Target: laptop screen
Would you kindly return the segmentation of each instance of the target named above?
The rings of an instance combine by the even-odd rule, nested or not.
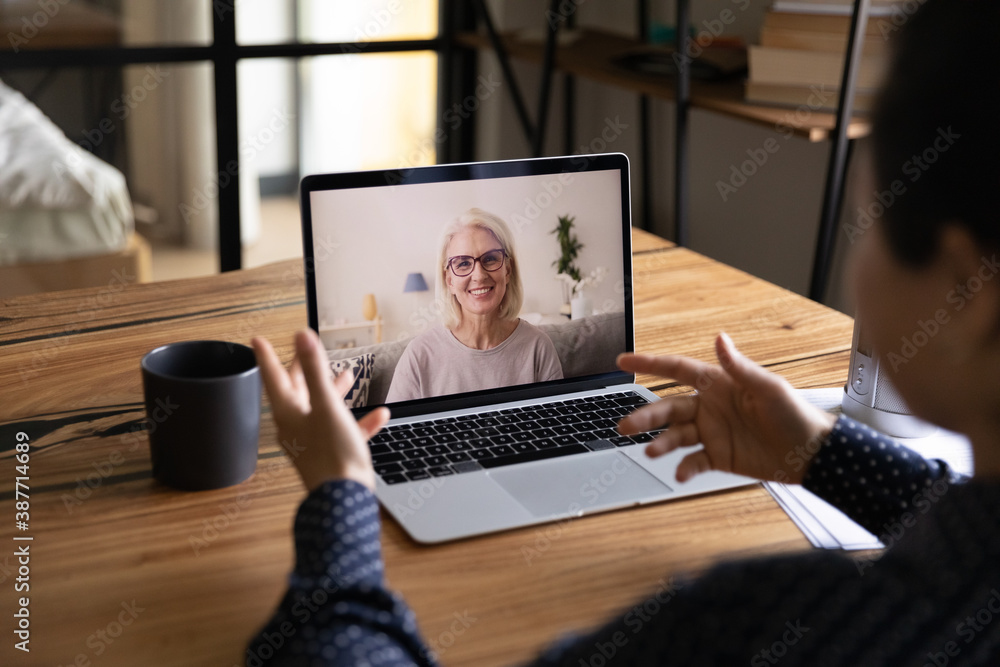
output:
[[[301,185],[310,326],[319,332],[335,372],[350,370],[358,377],[346,400],[359,410],[389,403],[393,408],[423,406],[440,399],[490,402],[507,393],[510,399],[575,388],[582,382],[623,377],[614,364],[617,355],[633,348],[627,158],[617,154],[524,160],[310,176]]]

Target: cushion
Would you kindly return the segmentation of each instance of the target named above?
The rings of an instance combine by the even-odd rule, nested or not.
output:
[[[365,407],[368,401],[375,356],[372,352],[367,354],[330,361],[330,369],[334,376],[347,372],[351,372],[355,379],[351,387],[345,396],[345,401],[349,408]]]
[[[371,381],[365,405],[378,405],[383,403],[391,382],[397,362],[411,339],[409,337],[397,341],[387,342],[348,349],[327,350],[328,359],[332,362],[361,356],[370,355],[374,358],[371,367]]]
[[[625,313],[620,311],[590,316],[557,324],[543,324],[538,327],[550,337],[559,357],[565,377],[572,377],[608,373],[617,370],[616,363],[617,355],[625,349]]]

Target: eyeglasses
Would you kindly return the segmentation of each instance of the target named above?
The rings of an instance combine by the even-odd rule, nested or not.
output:
[[[494,249],[483,254],[477,258],[465,255],[454,256],[449,259],[447,265],[456,277],[464,277],[470,275],[473,271],[475,267],[475,263],[479,262],[485,271],[492,272],[502,268],[506,254],[505,250],[499,249]]]

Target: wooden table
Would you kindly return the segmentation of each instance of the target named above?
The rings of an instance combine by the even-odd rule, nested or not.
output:
[[[181,339],[214,338],[244,342],[254,335],[268,336],[287,361],[293,332],[307,323],[301,264],[291,261],[207,278],[36,295],[0,302],[0,467],[4,514],[0,536],[0,584],[5,615],[0,664],[241,666],[247,639],[267,620],[283,591],[293,560],[291,529],[293,514],[305,494],[289,461],[280,453],[266,403],[257,474],[238,487],[198,493],[172,491],[152,481],[146,436],[132,431],[144,417],[139,361],[146,350]],[[760,486],[430,547],[416,545],[387,517],[382,527],[388,578],[416,610],[424,633],[447,665],[498,665],[525,660],[563,631],[593,625],[624,605],[656,590],[671,573],[697,572],[720,559],[809,549],[808,542]],[[841,386],[847,373],[852,319],[746,274],[637,230],[634,234],[637,348],[648,353],[678,353],[711,360],[713,335],[724,328],[749,356],[801,387]],[[26,532],[14,529],[15,442],[17,432],[30,437],[30,520]],[[30,595],[30,655],[13,649],[11,611],[21,595]],[[30,593],[15,593],[17,546],[30,544]],[[639,378],[661,395],[683,390],[667,381]]]

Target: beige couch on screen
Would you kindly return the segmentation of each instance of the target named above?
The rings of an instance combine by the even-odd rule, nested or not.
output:
[[[624,351],[625,331],[625,318],[623,312],[601,314],[557,324],[543,324],[538,327],[552,339],[560,360],[565,378],[610,372],[616,369],[615,362],[617,355]],[[384,404],[396,365],[406,346],[412,338],[402,340],[343,350],[329,350],[328,357],[334,362],[373,354],[372,374],[366,405]]]

